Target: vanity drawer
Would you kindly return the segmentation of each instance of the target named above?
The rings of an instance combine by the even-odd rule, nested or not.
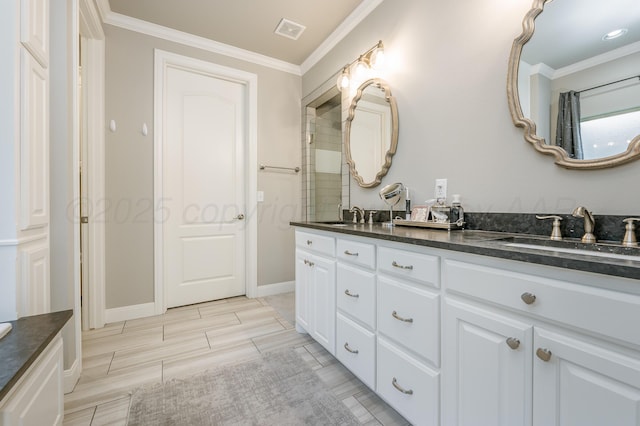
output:
[[[376,346],[374,334],[338,313],[337,315],[336,354],[337,359],[341,362],[363,382],[372,389],[375,389],[375,354]]]
[[[440,376],[438,372],[430,369],[404,353],[392,344],[382,338],[378,338],[377,349],[377,393],[411,423],[417,425],[439,425],[440,387]]]
[[[337,308],[360,321],[371,329],[375,329],[376,281],[374,272],[369,272],[339,263],[337,267]]]
[[[375,269],[375,246],[372,244],[358,242],[342,239],[337,239],[337,257],[338,259],[352,263],[371,269]]]
[[[300,247],[303,247],[307,250],[326,255],[331,257],[335,257],[335,238],[324,235],[321,235],[313,233],[300,231],[296,231],[295,235],[296,245]]]
[[[575,327],[634,344],[640,346],[640,334],[635,325],[640,324],[640,296],[630,294],[505,270],[452,260],[444,260],[443,265],[447,289],[563,324]]]
[[[440,296],[433,292],[417,288],[386,278],[380,278],[378,282],[378,331],[387,337],[399,343],[437,366],[440,362]]]
[[[432,286],[437,288],[440,286],[439,281],[439,257],[387,247],[378,247],[378,270],[387,273],[409,279],[415,280]]]

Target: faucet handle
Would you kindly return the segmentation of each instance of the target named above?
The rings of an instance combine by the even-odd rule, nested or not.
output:
[[[636,218],[630,217],[632,218],[627,218],[622,221],[626,223],[625,228],[625,234],[622,243],[623,246],[632,247],[637,247],[638,244],[635,233],[635,227],[634,221],[640,221],[640,218]]]
[[[552,232],[550,236],[551,241],[552,240],[556,240],[557,241],[562,240],[562,236],[560,228],[560,222],[562,219],[562,217],[555,215],[550,215],[542,216],[536,215],[536,218],[541,220],[548,219],[553,219],[553,225]]]
[[[369,215],[368,224],[372,225],[374,223],[373,220],[373,214],[377,213],[377,211],[369,211]]]

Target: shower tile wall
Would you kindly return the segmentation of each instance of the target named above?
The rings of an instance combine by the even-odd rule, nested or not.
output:
[[[338,218],[339,205],[342,201],[342,112],[340,102],[336,105],[322,106],[316,109],[314,146],[312,150],[316,155],[312,164],[315,164],[315,181],[313,187],[315,191],[315,220],[319,221],[334,220]]]

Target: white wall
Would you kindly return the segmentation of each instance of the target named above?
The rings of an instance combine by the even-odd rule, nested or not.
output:
[[[398,104],[400,128],[398,148],[390,171],[381,185],[399,181],[411,187],[413,204],[432,197],[435,178],[448,178],[449,194],[460,193],[467,211],[482,212],[547,212],[568,213],[578,204],[585,205],[597,214],[640,214],[640,198],[619,196],[630,183],[639,179],[640,163],[636,162],[610,169],[587,171],[566,170],[555,165],[551,157],[540,154],[523,139],[522,131],[512,124],[506,97],[507,64],[513,40],[521,33],[522,19],[531,6],[531,0],[444,1],[424,0],[389,0],[384,2],[315,66],[303,76],[303,97],[382,38],[390,64],[386,75]],[[380,211],[384,206],[377,196],[379,188],[363,189],[351,183],[351,203]]]
[[[299,166],[301,161],[300,140],[301,77],[295,75],[111,26],[105,26],[106,41],[106,120],[115,119],[117,126],[117,132],[106,131],[106,200],[100,208],[106,221],[106,308],[113,308],[153,302],[153,211],[151,207],[153,198],[153,52],[157,48],[253,73],[258,76],[258,163],[280,166]],[[301,177],[295,174],[260,171],[258,175],[258,189],[265,192],[265,202],[259,204],[257,212],[246,212],[258,215],[258,285],[286,282],[292,280],[294,275],[293,231],[288,224],[291,220],[299,219],[301,207]],[[145,122],[150,132],[145,138],[140,131]]]

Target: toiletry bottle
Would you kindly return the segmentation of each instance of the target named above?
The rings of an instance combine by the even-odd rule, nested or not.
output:
[[[407,186],[405,189],[405,219],[407,220],[411,220],[411,205],[409,189]]]
[[[454,194],[452,197],[451,211],[450,220],[451,223],[459,223],[460,226],[464,222],[464,211],[461,205],[461,198],[459,194]]]

